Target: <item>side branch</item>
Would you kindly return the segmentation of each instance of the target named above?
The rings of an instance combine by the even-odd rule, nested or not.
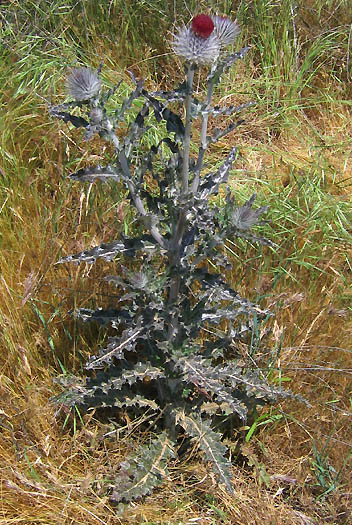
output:
[[[119,156],[119,160],[122,172],[123,172],[125,181],[127,185],[132,198],[136,208],[140,215],[146,218],[148,214],[146,210],[142,200],[138,194],[132,180],[126,156],[124,151],[120,151]],[[168,244],[163,237],[156,225],[150,225],[150,233],[152,236],[164,250],[168,250]]]
[[[191,114],[193,82],[194,74],[195,71],[193,66],[189,65],[187,72],[187,95],[185,101],[186,117],[185,128],[184,145],[183,152],[182,175],[182,194],[188,194],[189,172],[189,160],[190,154],[191,132],[192,119]]]
[[[207,139],[207,133],[209,114],[209,109],[213,92],[215,82],[213,80],[209,80],[208,85],[207,96],[205,106],[205,111],[203,114],[201,132],[200,141],[200,145],[197,162],[193,181],[191,187],[191,192],[196,193],[199,187],[200,177],[200,172],[202,167],[204,154],[208,146]]]

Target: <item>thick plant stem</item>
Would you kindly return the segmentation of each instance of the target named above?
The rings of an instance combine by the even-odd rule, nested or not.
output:
[[[181,285],[180,264],[182,244],[182,239],[186,223],[186,214],[184,209],[181,209],[178,224],[174,236],[173,250],[169,255],[169,266],[173,275],[171,281],[168,302],[171,307],[175,304],[179,295]],[[168,332],[168,340],[173,341],[177,340],[178,330],[179,332],[178,311],[174,311],[171,313]]]
[[[207,133],[209,113],[208,112],[211,101],[212,96],[214,87],[214,80],[210,80],[208,83],[208,87],[205,108],[205,113],[203,116],[201,131],[199,152],[193,181],[191,187],[191,192],[196,193],[199,187],[200,175],[204,154],[207,148]]]
[[[191,110],[193,94],[193,88],[192,90],[195,69],[192,65],[188,65],[186,83],[187,81],[187,89],[188,93],[185,99],[185,108],[186,112],[185,121],[185,132],[183,152],[182,179],[182,185],[181,189],[183,194],[188,194],[189,172],[189,160],[190,154],[191,132],[192,119],[191,116]]]
[[[169,261],[169,266],[173,274],[171,280],[168,303],[171,308],[176,302],[179,295],[181,284],[181,277],[179,273],[182,244],[182,240],[186,226],[186,204],[180,203],[179,214],[177,223],[174,229],[172,238],[170,242]],[[195,68],[190,63],[187,67],[186,78],[188,92],[185,101],[185,132],[183,148],[183,159],[181,177],[181,196],[187,197],[189,190],[189,168],[190,152],[191,136],[192,118],[191,114],[193,94],[193,83]],[[173,311],[170,316],[168,332],[168,341],[177,341],[179,326],[178,311]]]

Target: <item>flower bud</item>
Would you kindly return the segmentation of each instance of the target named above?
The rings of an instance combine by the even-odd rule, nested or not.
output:
[[[90,99],[94,97],[100,92],[101,82],[96,72],[89,68],[76,68],[71,71],[71,73],[67,79],[67,90],[69,95],[77,101],[85,101]]]
[[[92,124],[98,124],[102,121],[104,114],[101,108],[92,108],[90,112],[90,117]]]
[[[184,27],[180,29],[176,35],[174,35],[173,48],[175,54],[183,58],[186,62],[197,65],[204,65],[211,64],[216,61],[219,55],[221,45],[218,37],[214,30],[214,23],[210,17],[206,15],[199,15],[193,18],[193,19],[190,27]]]
[[[232,22],[229,18],[220,16],[211,16],[212,20],[214,24],[214,28],[217,35],[220,41],[221,47],[225,47],[233,43],[236,38],[240,32],[240,27],[236,23]]]

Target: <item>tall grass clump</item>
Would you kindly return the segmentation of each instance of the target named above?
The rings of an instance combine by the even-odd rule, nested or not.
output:
[[[233,252],[237,240],[270,246],[270,241],[251,231],[259,224],[268,207],[254,208],[255,194],[241,206],[236,205],[235,197],[226,185],[237,153],[236,146],[224,152],[224,158],[215,171],[209,171],[204,160],[209,149],[243,122],[237,115],[250,104],[221,107],[212,103],[213,93],[223,74],[245,55],[248,47],[236,52],[228,51],[239,32],[238,26],[227,17],[201,15],[193,18],[191,25],[180,28],[173,37],[172,49],[185,63],[185,79],[173,90],[152,92],[147,90],[144,82],[131,75],[134,87],[129,96],[111,111],[106,106],[116,90],[103,90],[100,72],[87,67],[77,67],[68,74],[66,88],[71,101],[49,109],[51,115],[84,130],[86,141],[97,135],[112,144],[106,164],[85,167],[70,175],[71,180],[83,183],[105,183],[108,192],[114,184],[124,189],[129,203],[135,210],[138,224],[132,233],[75,254],[62,257],[57,263],[94,263],[100,259],[113,263],[114,271],[103,279],[116,288],[115,303],[106,309],[78,309],[73,312],[77,319],[106,326],[109,331],[109,339],[96,355],[91,355],[85,366],[88,374],[82,377],[61,378],[67,389],[55,400],[66,410],[98,410],[113,419],[122,410],[135,417],[148,411],[149,428],[155,435],[122,463],[115,479],[109,483],[113,502],[128,502],[149,493],[167,474],[167,462],[195,442],[210,463],[219,482],[232,492],[231,465],[222,437],[234,426],[240,427],[259,405],[276,402],[290,394],[281,388],[272,386],[257,365],[252,351],[248,361],[242,348],[251,345],[260,324],[271,312],[244,298],[227,283],[226,276],[232,268],[223,246],[230,240]],[[197,96],[193,78],[199,69],[203,79],[206,94]],[[208,121],[231,116],[229,125],[210,126]],[[221,194],[225,205],[218,207],[216,197]],[[158,129],[157,135],[149,132],[154,128]]]

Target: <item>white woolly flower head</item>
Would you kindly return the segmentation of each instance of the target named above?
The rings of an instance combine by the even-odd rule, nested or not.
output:
[[[221,43],[214,29],[214,24],[210,16],[204,15],[199,15],[192,19],[191,26],[182,28],[174,35],[174,39],[172,45],[175,54],[181,57],[187,62],[197,65],[204,65],[211,64],[216,61],[220,53]]]
[[[173,47],[174,53],[186,61],[193,64],[200,65],[205,65],[213,63],[218,58],[220,51],[220,42],[217,36],[213,34],[209,37],[205,39],[195,34],[191,28],[184,27],[174,36]]]
[[[215,31],[220,41],[222,48],[232,44],[240,32],[240,28],[237,24],[226,17],[218,16],[210,16],[213,22],[215,27]]]
[[[94,97],[99,93],[101,86],[101,82],[96,72],[89,68],[82,68],[74,68],[67,79],[66,85],[67,89],[69,95],[77,101],[83,101],[88,100]]]

